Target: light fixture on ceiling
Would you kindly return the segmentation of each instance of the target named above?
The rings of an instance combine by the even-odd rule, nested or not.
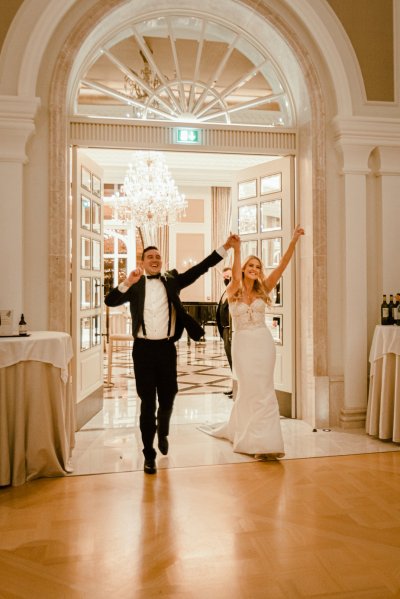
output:
[[[126,223],[134,221],[137,227],[147,227],[152,228],[175,223],[188,206],[184,195],[179,193],[178,189],[170,173],[162,152],[148,152],[135,152],[134,161],[130,164],[124,180],[122,193],[113,195],[115,220]]]
[[[141,50],[139,51],[144,64],[143,68],[140,72],[140,76],[144,83],[153,90],[155,90],[162,84],[156,73],[154,76],[147,59]],[[124,78],[124,84],[125,92],[132,96],[135,96],[137,99],[142,100],[148,97],[148,94],[145,89],[143,89],[137,81],[130,79],[127,75]],[[132,69],[132,73],[138,78],[138,74],[134,71]]]
[[[144,65],[140,72],[140,76],[131,68],[132,74],[136,77],[132,78],[126,75],[124,77],[124,90],[126,94],[142,102],[146,102],[149,96],[149,92],[147,90],[155,91],[162,84],[157,74],[154,74],[144,53],[140,50],[139,52],[143,61]],[[132,107],[134,118],[143,118],[144,112],[144,107],[143,109],[137,106]],[[153,108],[159,108],[159,102],[153,100],[152,104]],[[151,110],[148,115],[148,118],[154,118],[154,114]],[[144,86],[140,85],[141,80],[144,84]],[[149,46],[149,50],[152,51]]]

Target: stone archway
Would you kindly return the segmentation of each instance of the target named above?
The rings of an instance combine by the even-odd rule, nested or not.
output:
[[[327,371],[327,273],[325,167],[325,110],[322,88],[317,71],[306,49],[293,29],[272,9],[258,4],[255,8],[250,0],[243,0],[242,4],[256,11],[260,17],[272,25],[285,40],[296,59],[306,87],[310,104],[310,125],[302,131],[303,138],[300,142],[300,148],[309,145],[307,150],[312,165],[311,169],[299,159],[300,194],[312,194],[312,204],[300,212],[309,214],[309,226],[312,230],[309,253],[305,252],[300,262],[299,277],[302,323],[312,322],[312,327],[302,326],[300,331],[297,355],[312,356],[312,360],[300,362],[298,381],[301,399],[301,416],[310,422],[315,422],[328,406],[316,406],[315,397],[318,392],[329,406],[329,391],[321,394],[321,390],[326,391]],[[56,152],[50,152],[49,169],[49,219],[50,237],[49,260],[50,300],[49,327],[55,330],[69,330],[69,264],[68,241],[68,165],[67,100],[69,81],[72,69],[83,40],[88,38],[98,22],[102,21],[116,9],[125,4],[125,0],[111,0],[105,3],[99,1],[69,34],[58,56],[51,84],[49,101],[50,115],[50,148],[61,148]]]

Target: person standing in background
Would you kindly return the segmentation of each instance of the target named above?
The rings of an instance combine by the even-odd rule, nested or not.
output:
[[[219,333],[223,341],[225,353],[231,370],[232,372],[231,342],[231,337],[232,333],[231,328],[231,321],[229,311],[229,304],[226,292],[226,290],[222,293],[217,309],[216,316],[217,325]],[[230,283],[232,276],[232,271],[231,267],[224,267],[222,272],[224,285],[226,286]],[[229,397],[233,397],[233,389],[228,390],[223,393]]]

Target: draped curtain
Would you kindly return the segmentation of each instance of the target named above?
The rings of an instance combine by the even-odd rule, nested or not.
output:
[[[160,252],[163,262],[163,270],[167,270],[169,267],[169,226],[165,225],[158,227],[154,227],[146,225],[140,227],[140,232],[143,242],[143,249],[149,246],[156,246]]]
[[[212,244],[213,248],[218,248],[225,242],[230,232],[232,215],[231,191],[231,187],[211,187],[212,213]],[[219,301],[220,298],[225,288],[223,284],[222,270],[224,266],[232,266],[232,256],[230,251],[227,258],[212,269],[212,291],[211,293],[212,301]]]
[[[155,244],[158,248],[160,252],[163,259],[163,271],[169,269],[169,225],[164,225],[157,228],[157,243]]]
[[[147,225],[144,225],[140,227],[140,231],[143,241],[143,246],[144,250],[147,247],[152,245],[156,245],[157,240],[156,229]]]

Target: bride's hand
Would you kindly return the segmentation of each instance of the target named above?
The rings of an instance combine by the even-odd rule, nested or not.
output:
[[[232,237],[232,248],[235,250],[241,249],[240,248],[241,241],[239,236],[237,235],[233,236]]]
[[[295,242],[297,242],[300,236],[304,235],[305,233],[304,229],[299,225],[297,225],[293,233],[292,240]]]

